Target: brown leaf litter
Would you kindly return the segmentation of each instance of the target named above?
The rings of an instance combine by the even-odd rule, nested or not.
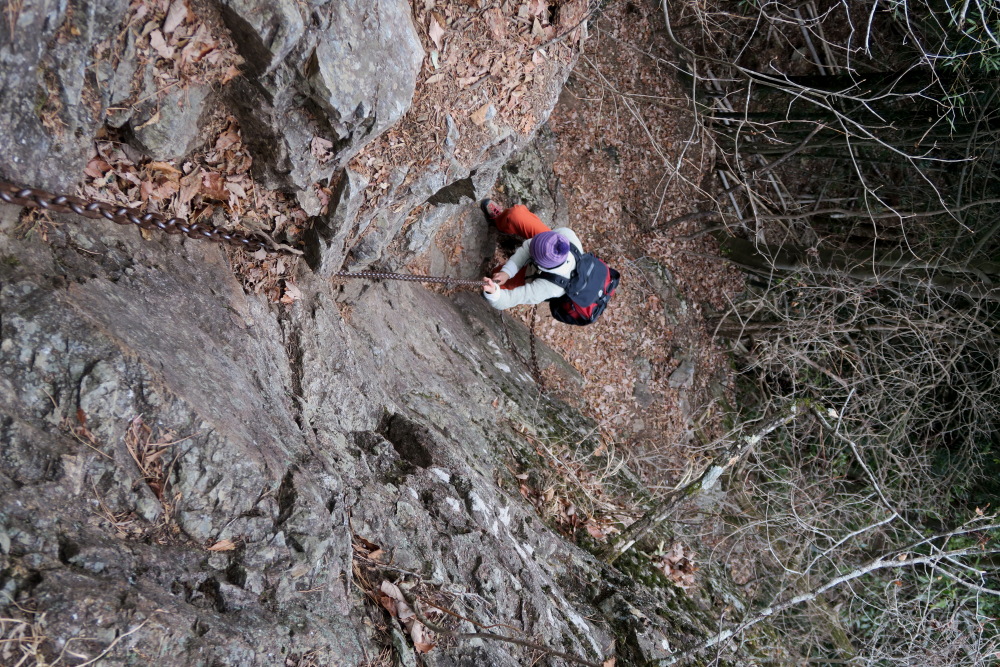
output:
[[[218,227],[285,236],[293,245],[302,236],[308,217],[291,196],[261,187],[249,172],[253,160],[243,143],[242,133],[235,119],[218,110],[207,124],[206,133],[210,139],[205,147],[183,161],[153,161],[124,142],[113,129],[101,128],[95,142],[95,149],[84,171],[86,178],[80,196],[114,202],[142,210],[197,220],[206,219]],[[145,64],[151,63],[156,95],[175,94],[192,85],[223,85],[238,74],[241,61],[230,36],[213,9],[196,0],[133,0],[116,42],[107,41],[95,47],[95,59],[121,60],[128,31],[135,33],[135,49],[139,63],[132,95],[121,110],[144,103],[142,79]],[[271,302],[291,303],[300,296],[291,279],[296,258],[269,256],[263,253],[252,257],[239,249],[231,249],[234,268],[248,291],[266,296]],[[161,121],[157,112],[144,122],[148,125]],[[315,144],[312,150],[321,152],[323,144]],[[151,232],[143,232],[144,238],[152,238]]]
[[[580,236],[587,251],[594,252],[623,274],[622,285],[600,322],[586,328],[568,327],[546,317],[543,304],[535,332],[588,380],[582,391],[568,385],[555,372],[543,372],[547,386],[597,420],[605,437],[618,444],[654,488],[673,485],[686,470],[704,461],[703,444],[717,435],[722,411],[713,411],[714,404],[732,398],[732,372],[726,351],[713,341],[703,311],[726,308],[729,298],[742,289],[742,275],[716,259],[719,251],[711,235],[683,238],[701,229],[696,221],[665,228],[666,222],[698,208],[708,195],[699,187],[714,158],[700,138],[687,97],[669,63],[674,58],[662,30],[661,10],[634,3],[610,5],[590,28],[591,38],[584,43],[582,57],[549,121],[559,149],[554,167],[569,208],[569,226]],[[642,258],[651,258],[671,272],[680,301],[666,303],[638,262]],[[687,354],[698,368],[691,388],[672,388],[667,380]],[[530,306],[513,311],[526,325],[531,317]],[[668,321],[663,313],[665,305],[677,321]]]
[[[535,130],[548,102],[547,83],[574,59],[578,43],[586,28],[579,28],[559,42],[543,47],[544,42],[569,24],[586,0],[555,4],[561,8],[554,23],[547,3],[503,1],[495,6],[461,0],[427,0],[415,3],[413,17],[427,55],[420,72],[412,104],[402,120],[361,151],[348,166],[369,179],[361,215],[393,200],[396,192],[404,192],[417,175],[431,169],[449,170],[449,158],[444,146],[452,121],[455,161],[472,169],[483,159],[481,151],[493,143],[505,127],[524,136]],[[390,191],[389,179],[402,169],[407,173],[398,187]]]
[[[80,195],[87,198],[112,201],[144,211],[157,212],[194,221],[206,219],[216,226],[252,232],[264,231],[273,236],[283,236],[293,243],[300,239],[307,226],[308,217],[291,195],[259,187],[250,172],[253,160],[243,142],[242,133],[234,117],[218,115],[212,121],[214,140],[204,149],[181,161],[153,161],[124,143],[110,131],[102,129],[95,144],[95,151],[85,169],[85,181]],[[233,247],[230,251],[235,270],[248,292],[265,295],[272,302],[291,303],[302,296],[292,279],[297,257],[272,255],[262,252],[254,256]]]

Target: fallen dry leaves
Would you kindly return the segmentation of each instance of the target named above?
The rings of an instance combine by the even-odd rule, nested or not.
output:
[[[591,38],[583,44],[583,55],[549,121],[558,148],[554,168],[569,209],[569,226],[580,236],[587,251],[594,252],[623,274],[622,284],[600,322],[586,328],[568,327],[548,318],[542,305],[536,330],[541,340],[556,350],[588,380],[581,390],[565,382],[556,373],[544,372],[546,384],[557,396],[574,403],[600,423],[601,433],[628,452],[632,464],[651,486],[671,486],[700,456],[690,446],[697,417],[711,406],[719,387],[731,392],[731,370],[726,352],[712,341],[702,308],[725,308],[728,297],[742,291],[743,276],[717,259],[715,240],[708,235],[685,241],[679,238],[699,230],[701,222],[685,223],[666,230],[662,223],[698,209],[706,196],[698,186],[712,166],[711,155],[702,148],[687,97],[670,65],[674,56],[663,33],[661,10],[635,2],[610,5],[590,27]],[[636,261],[647,256],[670,270],[683,303],[665,303]],[[685,391],[670,387],[667,380],[684,355],[690,355],[697,369],[693,386]],[[714,415],[702,428],[709,437],[718,431],[719,415]],[[531,320],[530,307],[512,311],[526,324]],[[665,319],[663,306],[669,307],[677,323]],[[640,401],[641,386],[648,400]]]
[[[620,462],[603,442],[590,456],[577,452],[565,442],[547,442],[528,433],[523,429],[516,429],[533,447],[542,464],[526,467],[520,472],[511,470],[520,494],[534,506],[540,517],[568,537],[575,538],[578,530],[583,529],[594,540],[601,542],[620,531],[620,526],[630,524],[634,519],[627,507],[631,504],[607,487],[611,478]]]
[[[207,148],[178,163],[151,160],[106,129],[99,134],[92,156],[85,169],[86,178],[80,195],[88,198],[115,202],[144,211],[158,212],[195,221],[207,220],[216,226],[280,235],[293,243],[300,238],[307,225],[308,217],[291,196],[263,188],[255,182],[250,172],[253,161],[243,142],[241,130],[233,116],[222,116],[216,119],[217,134]],[[302,296],[291,277],[297,258],[260,253],[255,256],[233,249],[233,264],[247,291],[265,295],[270,301],[290,304]],[[143,238],[152,238],[153,233],[143,230]]]
[[[379,588],[380,595],[379,602],[389,613],[401,623],[410,635],[415,649],[419,653],[428,653],[435,647],[436,635],[419,621],[398,587],[387,580],[382,582]]]
[[[238,544],[232,540],[227,538],[227,539],[220,540],[207,548],[208,551],[217,552],[236,550]]]
[[[398,585],[382,578],[372,578],[382,570],[381,560],[384,556],[384,551],[380,546],[355,533],[352,538],[353,558],[353,571],[355,584],[373,601],[388,612],[392,618],[399,622],[409,635],[417,653],[429,653],[437,644],[437,635],[420,621]],[[423,610],[423,618],[436,621],[443,615],[438,609],[441,604],[430,604],[431,608]],[[410,599],[421,599],[414,593],[412,588],[408,588]],[[434,595],[425,591],[422,595]]]
[[[294,244],[303,233],[308,217],[291,196],[261,187],[250,173],[253,160],[243,141],[242,132],[234,118],[218,111],[207,124],[208,141],[204,148],[182,161],[154,161],[124,142],[114,129],[102,127],[96,139],[94,151],[84,171],[86,179],[79,195],[177,217],[207,221],[216,226],[252,232],[264,231]],[[95,58],[121,59],[127,33],[133,33],[139,65],[131,96],[123,106],[108,112],[123,111],[150,100],[142,84],[144,65],[151,63],[156,96],[180,92],[193,85],[222,85],[238,74],[240,61],[228,32],[208,9],[183,0],[133,0],[117,43],[101,43],[95,51]],[[248,291],[266,296],[270,301],[290,304],[302,296],[290,278],[295,259],[261,255],[251,257],[241,251],[232,250],[234,268]],[[311,149],[322,156],[332,147],[317,138]],[[158,110],[139,126],[159,123]],[[319,192],[321,201],[329,202],[329,191]],[[143,230],[143,237],[149,239],[153,233]]]
[[[581,373],[587,381],[581,390],[555,372],[543,371],[547,389],[597,420],[606,439],[624,446],[634,467],[653,488],[669,487],[704,457],[697,448],[719,433],[721,412],[711,410],[718,401],[732,399],[732,373],[726,351],[714,344],[702,310],[724,308],[729,298],[743,289],[742,275],[714,258],[718,250],[712,237],[683,238],[701,229],[698,221],[665,228],[664,223],[699,208],[708,196],[699,186],[712,166],[712,154],[704,149],[687,97],[669,63],[675,58],[663,34],[660,10],[630,3],[608,6],[588,28],[592,37],[583,43],[583,54],[549,121],[557,148],[554,170],[569,208],[569,226],[580,235],[586,250],[595,252],[623,274],[622,285],[600,322],[587,328],[568,327],[548,318],[543,304],[535,333]],[[648,257],[669,270],[676,284],[676,296],[660,294],[636,260]],[[445,224],[434,241],[446,258],[459,251],[460,225]],[[669,386],[670,375],[687,357],[696,367],[693,386],[683,389]],[[416,97],[430,96],[423,104],[444,109],[451,93],[424,82]],[[491,106],[484,98],[466,108],[469,124],[487,126]],[[517,24],[501,14],[493,26],[494,7],[481,15],[492,37]],[[528,326],[532,308],[518,307],[511,312]],[[370,156],[373,168],[388,169],[388,164],[377,151]],[[570,15],[568,3],[559,8],[560,24]],[[409,267],[416,274],[427,269],[420,259]],[[506,204],[507,194],[500,190],[494,199]],[[514,3],[530,12],[532,3]],[[586,2],[575,15],[586,15]]]
[[[119,538],[149,540],[163,544],[185,539],[173,518],[174,509],[181,497],[179,492],[168,492],[173,460],[165,464],[164,459],[173,448],[191,437],[179,437],[171,430],[156,430],[145,423],[140,415],[129,420],[122,437],[122,444],[142,477],[136,484],[145,483],[162,507],[159,520],[153,525],[142,519],[132,510],[115,511],[106,504],[95,485],[93,489],[100,512]],[[116,457],[105,450],[113,449],[112,445],[100,441],[88,427],[88,416],[83,409],[77,408],[74,420],[67,418],[59,425],[77,440],[106,459],[114,461]]]
[[[679,587],[686,590],[695,585],[695,574],[698,569],[694,564],[694,553],[688,549],[680,542],[676,542],[666,551],[661,551],[656,557],[653,564],[662,574]]]
[[[242,62],[229,35],[214,18],[192,10],[187,0],[132,0],[124,28],[136,32],[135,49],[141,63],[152,59],[154,66],[153,78],[158,88],[196,83],[212,84],[225,83],[238,73],[238,67]],[[110,49],[112,44],[98,45],[99,53]]]
[[[126,448],[142,474],[147,485],[161,503],[165,503],[164,490],[167,480],[167,469],[164,465],[163,456],[178,442],[160,442],[158,438],[154,438],[153,431],[151,427],[145,423],[141,416],[136,416],[131,421],[125,435],[125,442]]]
[[[572,34],[547,48],[537,48],[570,24],[566,21],[579,13],[578,5],[586,6],[586,1],[574,0],[553,13],[546,2],[505,2],[484,10],[465,0],[426,0],[414,4],[414,20],[427,53],[411,107],[401,121],[363,149],[348,166],[370,180],[360,215],[392,201],[397,192],[403,193],[417,175],[434,169],[447,170],[451,164],[451,148],[456,161],[474,170],[482,158],[482,151],[509,130],[525,135],[533,131],[547,111],[552,84],[573,60],[585,26],[578,27]],[[390,188],[390,178],[399,173],[405,174],[396,188]]]

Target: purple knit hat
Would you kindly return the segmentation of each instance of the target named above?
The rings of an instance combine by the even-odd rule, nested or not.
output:
[[[570,250],[570,243],[567,238],[553,231],[547,231],[534,236],[531,240],[529,248],[530,255],[535,264],[544,269],[549,269],[557,267],[565,261]]]

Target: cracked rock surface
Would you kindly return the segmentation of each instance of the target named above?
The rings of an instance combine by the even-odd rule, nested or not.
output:
[[[359,213],[367,180],[346,172],[327,217],[314,219],[309,261],[296,265],[301,298],[287,306],[247,292],[233,273],[229,250],[179,236],[141,236],[131,229],[54,214],[45,232],[25,228],[18,208],[0,203],[0,595],[27,640],[0,644],[0,664],[14,663],[32,645],[50,660],[64,651],[110,665],[360,665],[389,645],[386,613],[364,594],[375,571],[355,568],[355,546],[360,538],[383,551],[381,577],[408,580],[446,597],[451,608],[480,627],[506,623],[534,641],[599,663],[614,653],[622,666],[664,656],[664,638],[683,643],[706,629],[702,610],[669,584],[652,584],[600,565],[588,552],[545,525],[518,491],[509,463],[534,456],[533,438],[575,442],[593,452],[594,423],[540,390],[506,338],[525,351],[527,331],[510,321],[506,336],[496,313],[475,293],[439,294],[410,283],[332,283],[329,276],[345,264],[399,266],[418,256],[441,271],[452,261],[469,274],[491,253],[475,200],[491,189],[502,166],[529,138],[504,135],[483,148],[477,165],[429,169],[376,209]],[[404,0],[295,3],[221,0],[216,4],[248,67],[222,91],[167,92],[157,107],[170,132],[134,134],[135,145],[160,158],[181,155],[198,139],[203,107],[230,103],[270,180],[299,194],[348,160],[407,111],[423,53]],[[9,150],[0,161],[0,176],[56,190],[76,184],[98,127],[144,119],[152,108],[109,115],[138,69],[124,60],[116,71],[92,67],[93,47],[117,33],[127,2],[25,3],[14,24],[0,20],[0,136]],[[538,654],[512,643],[448,640],[419,659],[426,665],[530,665]],[[520,200],[541,202],[536,181],[549,180],[543,141],[509,171],[506,186]],[[436,234],[453,223],[466,253],[451,259],[435,248]],[[319,134],[338,138],[331,163],[321,165],[303,147]],[[59,132],[42,122],[33,105],[40,92],[50,94]],[[553,194],[544,202],[546,216],[565,218],[565,202]],[[542,363],[576,372],[541,345]],[[421,217],[404,230],[408,212],[426,204]],[[396,638],[397,652],[405,661],[408,638]],[[474,633],[478,626],[462,620],[459,630]]]
[[[471,294],[449,299],[406,284],[364,286],[355,294],[331,292],[328,281],[303,274],[303,300],[291,310],[277,310],[241,292],[219,247],[167,238],[146,243],[126,229],[65,223],[75,233],[57,236],[48,244],[2,235],[2,323],[0,399],[4,445],[0,479],[3,591],[45,613],[45,634],[63,642],[79,636],[77,649],[94,655],[123,633],[144,624],[120,643],[123,651],[154,657],[158,664],[273,664],[277,657],[310,653],[328,664],[358,664],[371,640],[364,597],[352,581],[352,530],[390,553],[394,566],[417,574],[430,585],[460,592],[460,613],[482,624],[513,623],[543,642],[598,658],[613,644],[610,629],[591,620],[598,610],[588,598],[601,587],[600,569],[590,556],[542,525],[528,505],[494,482],[509,449],[526,447],[510,425],[585,435],[591,426],[567,408],[537,395],[530,377],[504,347],[485,303]],[[171,432],[160,496],[118,456],[126,430],[140,414],[156,438]],[[526,653],[512,645],[462,643],[428,655],[429,664],[523,664]],[[225,539],[238,546],[225,552],[206,549]]]

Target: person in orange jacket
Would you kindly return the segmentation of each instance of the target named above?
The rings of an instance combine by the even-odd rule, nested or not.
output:
[[[568,228],[559,228],[552,230],[522,204],[505,209],[488,199],[482,202],[481,207],[488,220],[494,224],[500,232],[517,236],[527,239],[508,261],[491,277],[483,277],[483,292],[492,307],[501,310],[524,304],[533,305],[564,295],[565,289],[548,280],[532,280],[539,269],[567,278],[571,276],[577,262],[570,250],[570,243],[583,253],[582,244],[576,234]]]

